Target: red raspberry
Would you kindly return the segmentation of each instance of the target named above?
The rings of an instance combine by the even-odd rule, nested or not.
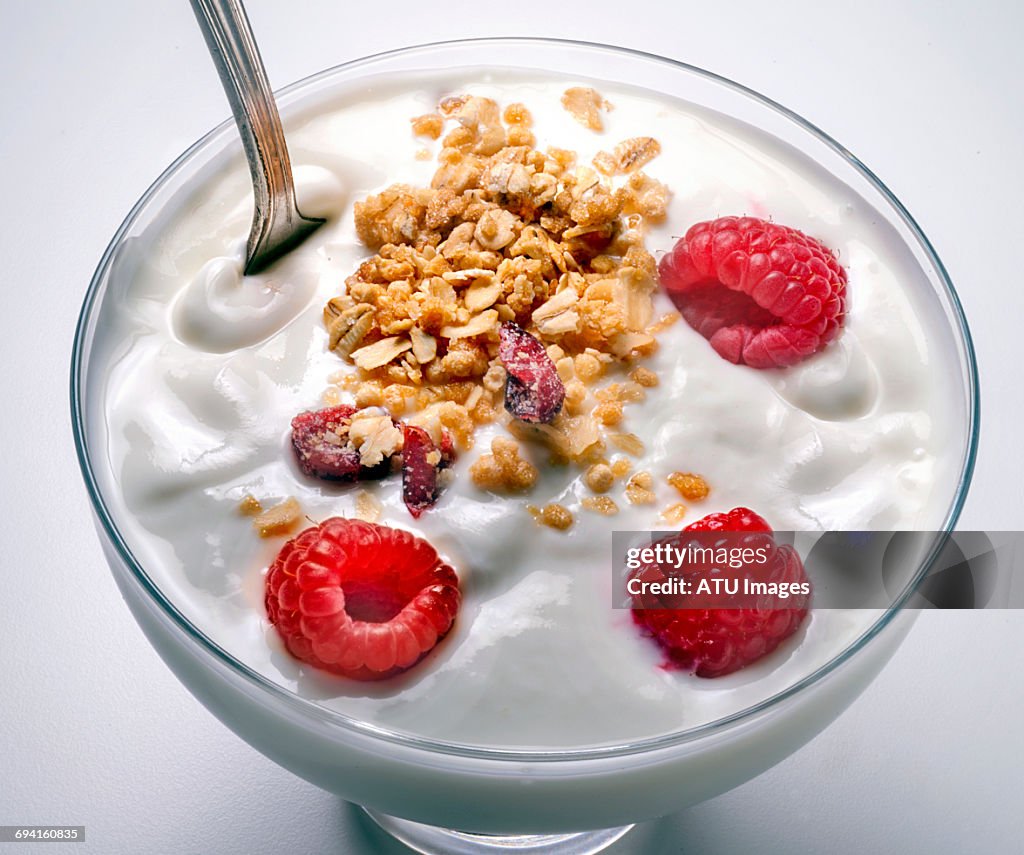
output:
[[[721,609],[642,607],[635,603],[668,605],[674,598],[650,595],[634,598],[633,619],[645,634],[654,638],[667,655],[666,668],[684,669],[706,678],[723,676],[741,669],[767,655],[798,629],[808,613],[809,596],[794,594],[786,600],[793,608],[749,608]],[[780,583],[798,584],[809,582],[800,558],[792,546],[776,544],[770,526],[756,513],[741,507],[724,514],[712,514],[687,527],[683,532],[749,532],[749,536],[728,545],[756,548],[762,546],[768,549],[768,563],[759,566],[758,577]],[[700,579],[715,575],[710,565],[685,565],[682,569],[671,573],[688,581],[693,592]],[[644,565],[635,572],[636,576],[663,579],[666,575],[660,565]],[[680,534],[668,539],[669,544],[682,548],[686,539]],[[777,598],[769,597],[769,604],[778,604]]]
[[[743,507],[738,507],[728,512],[707,515],[686,527],[683,531],[716,531],[739,532],[757,532],[772,533],[772,529],[765,519],[751,510]]]
[[[499,330],[500,339],[499,354],[506,368],[505,408],[516,418],[529,423],[550,423],[562,408],[565,396],[565,389],[554,365],[541,342],[513,322],[503,322]]]
[[[405,531],[355,520],[333,518],[307,529],[284,546],[269,569],[265,583],[265,604],[268,616],[294,657],[316,667],[362,681],[389,677],[415,664],[443,638],[454,622],[461,600],[457,576],[428,542]]]
[[[374,467],[362,467],[359,451],[348,441],[348,429],[357,408],[347,405],[340,405],[319,410],[301,413],[292,419],[292,442],[300,469],[306,474],[328,480],[353,481],[359,479],[382,478],[390,472],[390,460],[386,458]]]
[[[818,241],[797,230],[755,218],[725,217],[693,225],[659,263],[660,280],[687,323],[707,339],[718,354],[731,362],[761,369],[789,367],[816,353],[835,338],[844,321],[847,275],[832,252]]]

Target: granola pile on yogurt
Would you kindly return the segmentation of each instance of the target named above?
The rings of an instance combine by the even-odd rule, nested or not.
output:
[[[622,459],[612,468],[606,455],[617,449],[638,457],[644,450],[638,437],[618,431],[625,407],[646,397],[645,389],[658,384],[657,374],[639,364],[658,348],[657,334],[679,319],[674,311],[654,317],[657,262],[644,245],[646,228],[665,219],[669,188],[641,170],[662,151],[659,142],[650,136],[627,138],[583,164],[574,150],[538,147],[528,107],[473,95],[443,98],[437,111],[412,118],[413,134],[442,141],[429,188],[398,184],[353,205],[356,233],[374,255],[361,263],[323,310],[329,349],[355,369],[337,372],[322,399],[330,406],[349,398],[357,408],[352,424],[371,424],[370,441],[355,441],[365,467],[402,452],[403,438],[388,416],[425,429],[439,446],[447,430],[463,452],[472,448],[476,426],[499,420],[512,437],[493,437],[489,451],[478,456],[469,473],[478,488],[499,492],[530,492],[537,479],[537,468],[523,457],[516,439],[543,445],[553,466],[570,462],[587,468],[586,485],[601,495],[632,468]],[[507,367],[499,352],[501,324],[514,323],[543,345],[563,390],[554,417],[530,424],[505,414]],[[584,127],[600,131],[599,110],[612,107],[592,88],[573,87],[563,95],[562,104]],[[573,515],[558,504],[529,509],[538,521],[562,531],[572,526]],[[625,495],[633,503],[654,503],[647,472],[631,477]],[[608,516],[619,510],[612,497],[597,495],[585,498],[582,508]],[[631,369],[621,382],[602,382],[611,364]],[[666,508],[666,520],[679,521],[686,507],[677,502]]]
[[[438,112],[416,118],[412,124],[418,133],[444,137],[430,187],[395,185],[354,205],[358,237],[375,253],[347,278],[343,293],[331,299],[323,311],[331,349],[358,370],[341,374],[325,401],[337,401],[350,390],[358,407],[380,406],[438,434],[443,426],[452,431],[463,450],[472,447],[475,426],[500,418],[506,373],[498,352],[500,323],[514,321],[544,343],[565,387],[565,407],[553,423],[538,434],[559,457],[580,463],[600,456],[608,446],[603,431],[620,423],[623,405],[643,397],[643,386],[633,380],[594,392],[609,363],[640,360],[657,348],[656,332],[673,318],[654,319],[651,295],[655,287],[656,261],[643,245],[646,225],[664,220],[668,189],[640,170],[661,148],[652,137],[628,139],[588,166],[567,149],[536,149],[531,114],[521,103],[502,107],[490,98],[469,96],[443,99]],[[477,482],[496,487],[493,475],[480,467]]]

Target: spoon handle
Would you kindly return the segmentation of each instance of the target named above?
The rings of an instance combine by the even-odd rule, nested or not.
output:
[[[297,208],[290,160],[280,118],[259,52],[241,0],[190,0],[230,103],[249,163],[254,191],[254,215],[247,246],[245,274],[256,273],[288,250],[325,221],[303,217]]]

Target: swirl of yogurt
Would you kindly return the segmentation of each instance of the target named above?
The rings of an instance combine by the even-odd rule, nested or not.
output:
[[[880,394],[878,373],[876,365],[853,331],[847,329],[837,342],[805,363],[789,371],[772,372],[771,382],[779,396],[792,405],[817,418],[827,421],[841,421],[859,418],[870,412],[877,402]]]
[[[178,295],[171,314],[173,331],[181,341],[198,350],[214,353],[225,353],[258,344],[284,328],[307,306],[317,287],[320,269],[317,259],[306,254],[293,253],[280,259],[261,274],[244,275],[246,242],[238,239],[227,254],[209,259]],[[340,181],[329,171],[321,167],[303,166],[295,170],[297,194],[303,201],[303,207],[310,215],[328,218],[336,216],[344,198]],[[244,218],[244,203],[230,215],[230,219]]]

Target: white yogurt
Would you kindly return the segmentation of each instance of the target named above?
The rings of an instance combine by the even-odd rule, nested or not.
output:
[[[801,156],[746,126],[650,93],[600,85],[613,106],[602,135],[582,128],[560,106],[561,92],[578,81],[480,74],[473,79],[415,76],[369,87],[336,109],[290,124],[289,139],[303,212],[332,218],[301,247],[258,278],[240,276],[251,205],[243,163],[201,186],[188,209],[168,218],[143,267],[98,335],[130,346],[96,348],[111,356],[105,393],[109,464],[124,493],[114,513],[131,548],[163,591],[209,637],[247,665],[307,699],[381,726],[431,737],[492,746],[585,746],[652,736],[714,720],[774,694],[828,661],[865,630],[877,615],[864,611],[815,610],[800,633],[758,664],[727,678],[705,680],[659,669],[660,651],[637,633],[627,612],[611,609],[610,531],[660,528],[657,513],[674,499],[664,477],[675,470],[700,472],[714,490],[686,519],[744,504],[762,513],[776,529],[937,528],[947,509],[935,488],[955,465],[945,426],[951,409],[912,296],[922,276],[910,255],[865,201]],[[660,352],[646,363],[662,380],[643,403],[628,406],[623,429],[640,435],[648,452],[636,465],[653,473],[659,502],[633,507],[613,490],[622,512],[609,519],[578,508],[585,491],[576,468],[546,468],[531,496],[501,498],[476,490],[466,471],[498,427],[477,431],[477,449],[459,457],[454,482],[434,509],[415,522],[405,510],[396,478],[357,487],[307,480],[297,471],[287,439],[290,418],[318,405],[329,376],[346,367],[327,347],[320,309],[368,253],[355,236],[352,203],[395,182],[427,185],[437,163],[416,158],[424,143],[410,134],[409,118],[433,110],[441,96],[466,93],[527,104],[539,143],[577,150],[582,163],[626,137],[649,134],[660,141],[663,153],[645,168],[674,191],[666,224],[648,232],[648,249],[664,251],[691,223],[729,213],[765,216],[815,235],[837,251],[850,276],[846,331],[827,351],[790,370],[761,372],[728,364],[682,321],[662,333]],[[294,494],[312,519],[352,514],[357,489],[373,491],[385,509],[381,521],[420,533],[446,554],[460,573],[465,599],[453,632],[428,659],[404,676],[377,685],[347,681],[312,672],[288,657],[262,611],[263,573],[281,542],[259,540],[236,506],[248,492],[269,502]],[[577,522],[567,533],[536,526],[524,505],[549,501],[569,505]]]

